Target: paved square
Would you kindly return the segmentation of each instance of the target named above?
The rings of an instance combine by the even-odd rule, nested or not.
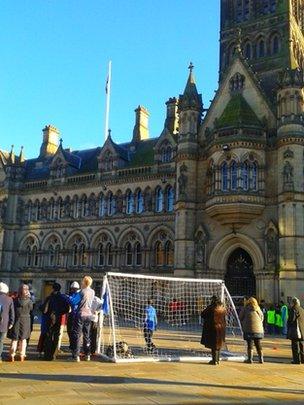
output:
[[[29,353],[29,359],[25,362],[5,363],[0,364],[0,404],[15,404],[17,400],[23,404],[37,404],[41,405],[52,404],[179,404],[237,403],[261,403],[304,404],[304,365],[291,365],[289,341],[282,339],[264,339],[266,361],[265,365],[222,362],[216,367],[205,364],[191,363],[148,363],[114,364],[97,361],[74,363],[68,361],[69,356],[65,352],[57,361],[49,362],[38,360],[34,350],[38,335],[35,331]]]

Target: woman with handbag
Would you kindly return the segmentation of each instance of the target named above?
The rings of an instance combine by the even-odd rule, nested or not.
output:
[[[291,344],[293,360],[292,363],[295,364],[304,364],[304,309],[300,306],[300,302],[298,298],[294,297],[291,302],[291,306],[288,311],[287,332],[287,339],[291,340]]]
[[[259,306],[257,301],[254,297],[250,297],[246,302],[240,313],[239,317],[242,325],[244,339],[247,343],[247,359],[244,361],[249,364],[253,364],[253,344],[255,345],[258,355],[259,359],[259,363],[264,363],[262,348],[261,344],[261,340],[264,336],[264,332],[263,323],[264,317],[262,311]]]

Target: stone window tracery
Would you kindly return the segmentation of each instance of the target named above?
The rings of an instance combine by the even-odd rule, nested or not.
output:
[[[158,213],[163,211],[163,199],[164,201],[163,191],[159,186],[156,190],[155,194],[156,200],[155,209]]]

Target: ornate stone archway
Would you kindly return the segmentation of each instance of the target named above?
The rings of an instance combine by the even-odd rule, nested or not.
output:
[[[211,253],[209,261],[209,269],[213,270],[223,277],[225,275],[227,264],[228,259],[232,252],[238,248],[242,248],[248,252],[252,259],[253,265],[253,270],[256,276],[257,275],[264,270],[264,259],[263,254],[260,248],[256,242],[247,236],[239,233],[230,234],[225,237],[216,245]]]

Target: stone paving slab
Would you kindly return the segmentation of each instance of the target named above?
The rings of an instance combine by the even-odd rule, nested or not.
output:
[[[68,354],[63,354],[61,359],[51,362],[39,361],[33,353],[34,346],[30,347],[28,360],[23,363],[18,362],[12,363],[4,362],[0,364],[0,405],[21,403],[35,405],[44,405],[125,404],[222,404],[226,403],[241,404],[304,404],[304,365],[290,365],[290,343],[283,339],[266,339],[264,343],[266,358],[266,363],[249,365],[235,362],[223,362],[216,367],[205,364],[193,363],[144,363],[120,364],[104,363],[99,361],[72,363],[68,361]]]

